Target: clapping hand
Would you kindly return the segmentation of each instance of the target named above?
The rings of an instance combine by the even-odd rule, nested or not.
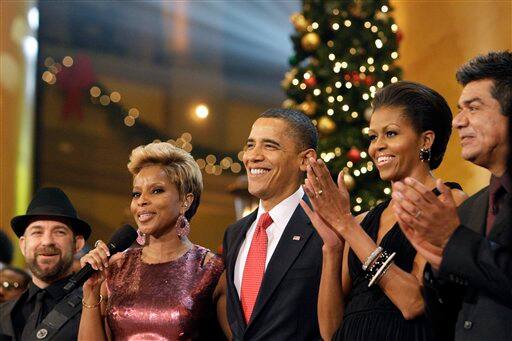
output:
[[[395,182],[393,185],[393,192],[392,196],[394,200],[393,208],[401,229],[414,247],[434,268],[439,268],[442,258],[442,254],[445,246],[451,236],[460,223],[456,208],[456,204],[450,189],[438,179],[436,185],[441,194],[437,196],[430,190],[418,181],[410,177],[401,182]]]
[[[343,235],[348,220],[354,219],[350,212],[350,199],[348,191],[345,186],[342,171],[338,176],[338,184],[334,183],[328,169],[323,161],[310,158],[310,162],[307,168],[307,178],[305,181],[304,189],[310,200],[313,209],[309,208],[306,203],[301,202],[301,205],[324,241],[326,245],[335,243],[337,238],[340,242],[344,241]]]

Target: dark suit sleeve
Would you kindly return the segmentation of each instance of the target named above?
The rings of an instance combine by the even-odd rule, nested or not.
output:
[[[230,244],[229,240],[230,236],[230,233],[229,233],[231,225],[227,227],[224,233],[224,235],[222,245],[222,258],[225,265],[229,264],[228,263],[227,257],[229,244]]]
[[[512,307],[512,256],[510,247],[505,247],[485,238],[479,234],[465,226],[461,225],[456,229],[446,246],[443,255],[443,260],[440,269],[439,276],[449,281],[465,286],[485,291],[491,296],[504,303]]]
[[[228,233],[229,225],[225,232],[224,233],[224,238],[222,238],[222,259],[224,262],[224,264],[228,264],[227,263],[226,255],[228,254],[228,240],[227,242],[228,237]]]
[[[427,262],[424,272],[423,294],[425,303],[425,314],[436,336],[435,340],[454,340],[455,327],[459,311],[461,308],[463,297],[466,289],[460,285],[441,279],[435,273]]]

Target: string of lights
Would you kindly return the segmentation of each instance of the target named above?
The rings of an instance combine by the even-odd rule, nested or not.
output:
[[[133,107],[126,109],[121,105],[122,95],[119,91],[110,91],[100,84],[96,82],[88,87],[88,92],[91,103],[95,105],[99,105],[107,109],[114,106],[116,112],[120,112],[123,117],[123,122],[126,127],[133,127],[137,122],[141,115],[140,109]],[[198,165],[206,174],[219,176],[224,172],[230,172],[237,174],[241,172],[243,168],[241,163],[243,155],[243,151],[239,151],[237,155],[217,156],[212,153],[199,157],[195,158]],[[53,85],[57,83],[58,79],[58,74],[67,68],[70,68],[77,63],[71,56],[65,56],[60,63],[50,56],[45,59],[44,64],[47,69],[43,72],[41,77],[43,81],[49,85]],[[184,132],[177,139],[167,139],[168,142],[194,155],[192,141],[192,134],[188,132]],[[195,109],[196,116],[201,119],[205,119],[209,114],[209,108],[204,104],[200,104]],[[200,151],[196,154],[206,154]]]

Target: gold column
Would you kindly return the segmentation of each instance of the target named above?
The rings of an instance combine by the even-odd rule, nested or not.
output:
[[[17,246],[17,239],[10,227],[10,219],[15,215],[24,213],[28,204],[32,192],[34,128],[34,112],[36,77],[36,66],[38,45],[35,35],[39,22],[39,15],[34,1],[12,1],[0,3],[0,98],[0,228],[12,237],[15,247],[15,264],[20,265],[24,262]]]

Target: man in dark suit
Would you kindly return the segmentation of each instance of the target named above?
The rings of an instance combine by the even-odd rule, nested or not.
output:
[[[81,287],[73,293],[75,308],[65,310],[73,313],[69,316],[59,315],[58,319],[63,322],[62,326],[55,331],[41,323],[52,310],[57,305],[66,297],[66,293],[63,289],[72,273],[73,257],[84,245],[91,232],[90,226],[84,221],[79,219],[73,206],[64,192],[57,188],[42,188],[35,195],[28,207],[26,214],[15,217],[11,220],[11,225],[19,240],[20,249],[33,276],[28,288],[18,299],[5,302],[0,307],[0,340],[50,340],[76,340],[78,333],[81,311]]]
[[[263,113],[253,124],[246,146],[243,161],[247,171],[249,192],[261,200],[258,209],[227,228],[223,243],[223,253],[225,257],[227,282],[227,314],[234,340],[320,340],[317,316],[317,303],[322,261],[322,242],[299,203],[305,194],[301,186],[309,157],[316,158],[317,132],[309,118],[300,112],[288,109],[270,109]]]
[[[510,148],[508,123],[512,110],[512,52],[498,52],[476,57],[461,67],[457,74],[457,79],[464,87],[459,100],[459,113],[453,120],[453,125],[459,132],[463,158],[490,171],[492,176],[489,185],[465,201],[457,211],[449,190],[439,182],[438,187],[443,194],[438,199],[432,196],[428,190],[412,179],[406,179],[404,183],[395,183],[393,197],[400,203],[394,206],[402,229],[416,248],[429,262],[424,275],[426,310],[440,339],[473,340],[512,340],[512,226],[510,201],[512,192],[510,173],[507,167],[507,157]]]

